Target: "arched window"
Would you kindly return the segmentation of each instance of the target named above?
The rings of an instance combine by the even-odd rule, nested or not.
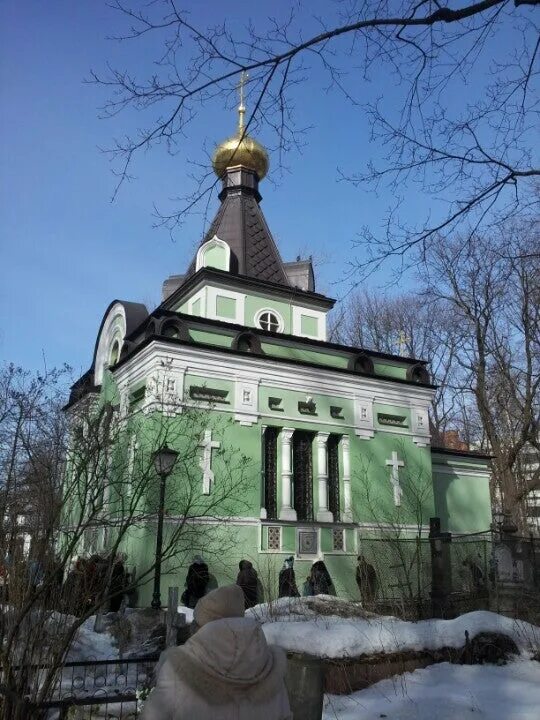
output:
[[[283,321],[280,315],[275,310],[265,309],[258,312],[255,318],[255,324],[260,328],[267,331],[276,332],[283,332]]]
[[[364,374],[373,375],[374,373],[374,365],[372,360],[369,356],[364,353],[360,353],[351,357],[348,364],[349,369],[355,372]]]
[[[407,379],[413,382],[420,384],[430,384],[430,376],[427,370],[424,365],[420,364],[416,364],[409,367],[406,374]]]
[[[159,330],[159,334],[166,337],[189,341],[190,337],[187,327],[182,321],[177,318],[171,318],[163,320]]]
[[[228,271],[230,270],[230,264],[231,254],[229,245],[215,235],[212,239],[204,243],[198,250],[196,258],[196,269],[197,271],[204,267],[210,267]]]
[[[232,344],[232,348],[243,352],[262,353],[260,339],[254,333],[248,332],[240,332],[234,339]]]

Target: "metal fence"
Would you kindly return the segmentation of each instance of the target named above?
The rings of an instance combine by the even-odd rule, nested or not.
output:
[[[47,668],[43,664],[26,667],[28,692],[21,694],[11,692],[4,686],[0,686],[0,695],[2,699],[2,717],[19,720],[113,720],[126,720],[138,717],[141,695],[150,690],[154,683],[154,673],[159,655],[112,660],[97,660],[66,662],[58,671],[46,700],[36,702],[41,681]]]
[[[377,581],[376,598],[371,609],[378,612],[395,614],[401,617],[417,619],[430,616],[431,612],[432,568],[432,547],[429,537],[362,537],[360,543],[361,553],[374,568]],[[491,537],[484,533],[449,537],[446,573],[450,598],[458,613],[488,607],[492,549]]]

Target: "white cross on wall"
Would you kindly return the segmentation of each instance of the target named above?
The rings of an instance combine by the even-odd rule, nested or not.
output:
[[[398,459],[398,455],[396,451],[393,451],[391,459],[386,460],[386,465],[391,467],[390,481],[392,485],[394,494],[394,502],[396,506],[401,506],[401,501],[402,491],[399,480],[399,468],[404,466],[404,462]]]
[[[203,451],[200,466],[203,471],[203,494],[210,494],[211,489],[214,478],[214,474],[211,468],[212,456],[212,450],[220,448],[220,443],[212,440],[212,430],[205,430],[203,441],[198,445]]]

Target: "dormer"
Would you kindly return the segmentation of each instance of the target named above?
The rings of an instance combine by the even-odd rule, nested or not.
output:
[[[196,271],[206,267],[213,268],[224,271],[230,271],[231,250],[228,244],[222,240],[215,234],[211,239],[206,241],[200,246],[196,256]]]

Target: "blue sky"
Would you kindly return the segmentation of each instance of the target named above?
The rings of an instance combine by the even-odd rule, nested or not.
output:
[[[230,111],[214,106],[203,111],[174,158],[161,149],[140,157],[135,167],[136,181],[124,186],[114,203],[110,203],[115,182],[107,159],[98,148],[110,146],[113,138],[141,121],[133,112],[111,120],[99,120],[98,108],[106,97],[100,88],[82,83],[91,68],[102,71],[107,61],[145,75],[155,54],[152,39],[136,44],[111,42],[106,37],[126,29],[123,19],[101,0],[27,0],[2,4],[0,11],[1,113],[0,120],[1,188],[0,358],[31,368],[69,363],[77,374],[88,367],[102,314],[113,298],[144,302],[152,308],[159,303],[161,284],[167,275],[183,272],[204,229],[201,215],[190,216],[173,241],[164,229],[153,229],[152,204],[167,208],[169,199],[191,190],[189,159],[201,160],[200,147],[211,147],[233,131],[235,118]],[[312,253],[318,262],[319,290],[338,297],[348,289],[342,278],[354,238],[365,223],[377,229],[393,197],[384,190],[377,196],[337,180],[337,169],[359,170],[376,149],[369,141],[370,129],[361,108],[353,109],[334,95],[322,96],[315,89],[317,75],[300,89],[297,98],[298,125],[312,125],[302,154],[294,153],[287,159],[288,171],[262,183],[263,209],[285,260]],[[286,10],[289,3],[199,2],[182,3],[192,10],[192,21],[204,24],[212,17],[221,21],[225,12],[233,29],[249,15],[262,28],[268,14]],[[363,98],[384,91],[385,100],[391,103],[395,89],[383,78],[368,85],[359,81],[358,90]],[[426,198],[414,187],[408,194],[407,212],[410,218],[425,209]],[[309,8],[326,7],[322,0]],[[214,198],[212,213],[219,202]]]

